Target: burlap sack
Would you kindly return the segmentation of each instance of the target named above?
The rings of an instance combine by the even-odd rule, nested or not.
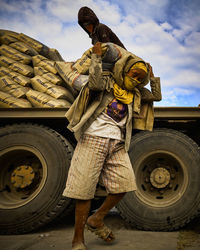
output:
[[[27,90],[28,92],[28,88],[23,87],[15,82],[9,77],[7,76],[2,76],[4,77],[0,77],[0,90],[4,92],[8,93],[15,97],[20,98],[24,98],[26,95]]]
[[[7,67],[7,68],[12,64],[16,62],[12,59],[8,58],[5,56],[0,56],[0,66]]]
[[[35,56],[33,56],[32,59],[34,67],[42,67],[48,71],[54,74],[58,73],[57,72],[57,70],[55,68],[55,62],[48,59],[43,56],[39,55]]]
[[[14,42],[9,45],[9,46],[17,50],[30,56],[34,56],[39,54],[38,53],[35,49],[32,48],[28,45],[22,42]]]
[[[14,60],[5,56],[0,56],[0,66],[6,67],[25,76],[32,77],[33,77],[33,68],[31,66],[22,64],[22,63],[14,61]]]
[[[33,68],[31,66],[22,64],[23,63],[16,62],[12,64],[9,67],[9,69],[14,70],[12,71],[18,72],[18,73],[28,77],[33,77],[34,73],[33,75]]]
[[[48,72],[48,71],[41,67],[34,67],[34,73],[35,75],[39,75],[46,79],[50,82],[56,85],[60,85],[63,81],[61,77],[52,73]]]
[[[71,105],[68,101],[64,100],[58,100],[44,93],[43,93],[30,89],[26,94],[27,98],[32,104],[35,107],[52,108],[60,108],[64,107],[65,108],[69,108]]]
[[[45,56],[48,55],[49,49],[49,48],[40,42],[22,33],[21,32],[18,36],[18,39],[23,42],[25,43],[34,49],[41,54]]]
[[[10,35],[2,35],[4,36],[0,36],[0,44],[5,44],[9,45],[10,44],[18,41],[16,38]]]
[[[3,108],[31,108],[32,106],[30,102],[28,100],[24,99],[16,98],[9,94],[4,92],[0,91],[0,107]]]
[[[78,71],[78,73],[83,74],[88,74],[89,70],[89,67],[91,63],[91,57],[88,53],[87,51],[86,53],[84,53],[82,57],[75,62],[72,66],[72,68]]]
[[[88,81],[89,76],[87,75],[83,75],[79,74],[76,70],[72,68],[72,63],[68,62],[57,62],[56,61],[55,66],[58,72],[64,80],[68,87],[69,87],[74,90],[80,91],[80,90]]]
[[[88,82],[89,76],[90,75],[80,75],[74,80],[73,85],[76,90],[80,91],[83,86]]]
[[[4,67],[0,67],[0,76],[8,76],[14,80],[15,82],[25,87],[31,86],[30,85],[30,78],[29,78],[18,73],[10,70],[9,68]]]
[[[61,107],[68,108],[68,110],[71,106],[71,103],[66,100],[62,99],[57,99],[55,100],[59,102],[59,105],[61,105]]]
[[[55,67],[59,74],[65,82],[69,88],[73,89],[73,83],[76,78],[80,75],[77,71],[72,69],[72,67],[73,63],[71,62],[55,62]]]
[[[34,75],[38,75],[43,76],[41,75],[45,74],[49,72],[45,69],[41,67],[34,67]]]
[[[53,83],[48,82],[48,80],[47,80],[41,76],[35,76],[35,77],[31,79],[31,83],[33,88],[34,89],[43,93],[45,93],[57,99],[66,99],[70,102],[72,103],[74,101],[74,97],[73,96],[66,88],[52,84]]]
[[[47,58],[41,55],[36,55],[35,57],[34,55],[32,59],[33,65],[35,68],[41,61],[48,60]]]
[[[44,60],[46,61],[42,61],[37,65],[43,67],[49,71],[50,72],[54,74],[58,73],[57,72],[57,70],[55,68],[55,63],[54,62],[49,60]]]
[[[91,48],[85,51],[80,59],[77,60],[72,66],[72,68],[78,71],[78,73],[83,74],[88,74],[89,72],[89,67],[91,63],[91,58],[92,50],[92,46]],[[102,43],[101,45],[103,56],[102,54],[102,58],[106,52],[108,48],[106,43]]]
[[[0,36],[9,35],[16,38],[17,40],[18,38],[18,33],[13,31],[8,30],[0,29]]]
[[[63,82],[62,78],[59,76],[49,72],[50,73],[43,74],[42,76],[50,82],[56,85],[61,85]]]
[[[18,33],[10,30],[6,30],[0,29],[0,44],[7,44],[11,42],[9,41],[14,42],[18,41]]]
[[[16,72],[12,71],[13,72],[10,72],[8,76],[10,76],[14,81],[22,86],[27,87],[29,87],[31,83],[31,78],[24,76]]]
[[[18,62],[25,64],[30,64],[30,63],[32,60],[31,56],[24,54],[13,48],[7,45],[4,44],[0,46],[0,54],[10,58]]]
[[[48,54],[48,58],[54,61],[64,61],[64,60],[60,54],[56,49],[50,48]]]
[[[3,66],[1,66],[0,69],[0,76],[4,76],[9,74],[11,71],[11,70]]]

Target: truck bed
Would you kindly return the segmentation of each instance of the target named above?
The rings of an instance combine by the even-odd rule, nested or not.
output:
[[[15,108],[17,109],[9,108],[0,108],[0,119],[11,118],[64,118],[67,110],[66,108]],[[155,119],[168,119],[183,120],[187,120],[200,119],[200,107],[154,107]]]

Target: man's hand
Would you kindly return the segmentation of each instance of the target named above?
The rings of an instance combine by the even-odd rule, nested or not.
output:
[[[150,77],[154,77],[154,75],[152,67],[150,64],[151,63],[147,63],[149,67]]]
[[[93,46],[92,51],[92,52],[96,54],[97,55],[102,56],[102,51],[101,44],[102,43],[98,42]]]

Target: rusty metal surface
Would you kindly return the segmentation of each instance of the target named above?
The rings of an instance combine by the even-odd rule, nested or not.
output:
[[[66,108],[18,108],[14,109],[10,108],[0,108],[0,119],[3,118],[64,118],[67,110]],[[155,107],[154,110],[155,114],[155,118],[162,119],[189,119],[187,120],[194,119],[200,119],[200,107]]]
[[[3,118],[64,118],[67,110],[66,108],[18,108],[14,109],[10,108],[0,108],[0,119]]]
[[[159,118],[178,119],[184,119],[188,120],[193,119],[200,119],[200,107],[156,107],[154,108],[155,114],[155,118]]]

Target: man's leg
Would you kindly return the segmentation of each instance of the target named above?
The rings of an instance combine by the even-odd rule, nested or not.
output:
[[[125,193],[121,193],[117,194],[109,194],[106,198],[104,202],[101,206],[94,214],[89,217],[87,221],[88,225],[93,227],[94,228],[99,228],[103,226],[104,224],[104,218],[113,207],[124,197]],[[111,235],[109,235],[110,240],[109,238],[107,241],[114,239],[114,237],[112,233]]]
[[[104,217],[106,216],[110,209],[117,205],[117,204],[124,196],[127,192],[136,190],[135,176],[132,167],[128,153],[124,150],[124,145],[121,141],[115,140],[110,140],[109,149],[109,153],[104,164],[102,172],[102,178],[107,190],[111,194],[109,194],[100,208],[92,215],[88,218],[87,223],[88,225],[94,228],[99,228],[99,230],[93,230],[96,234],[104,224]]]
[[[91,200],[76,200],[75,217],[75,224],[74,235],[72,243],[72,247],[78,244],[83,243],[84,243],[84,229],[88,216],[90,209],[91,204]]]

